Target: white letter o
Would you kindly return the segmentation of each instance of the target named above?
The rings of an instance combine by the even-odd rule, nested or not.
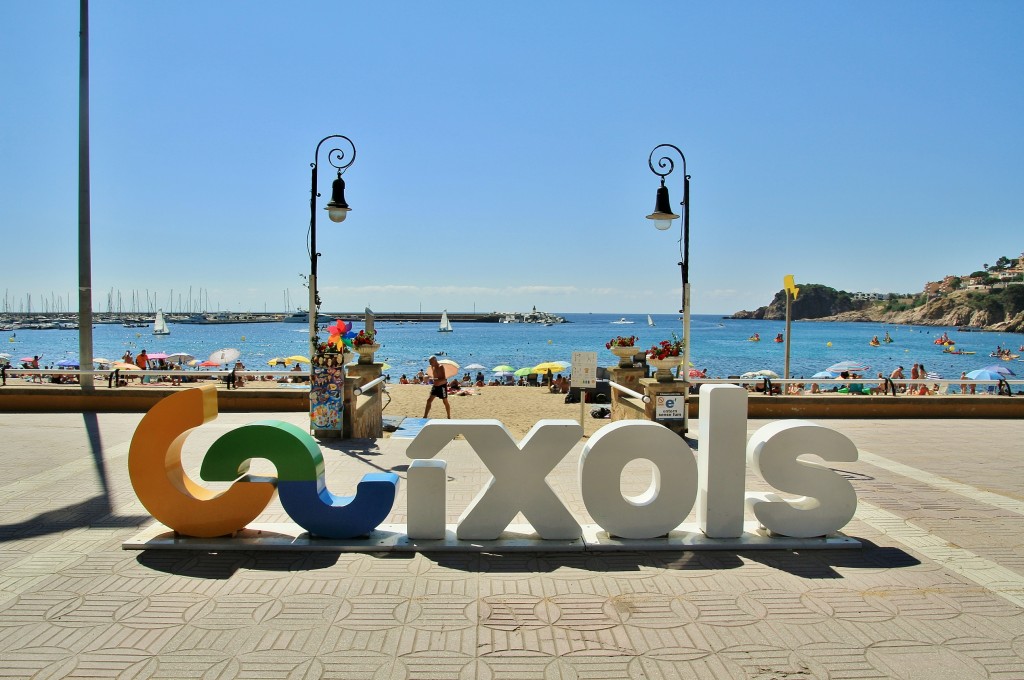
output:
[[[602,427],[583,448],[579,465],[579,478],[583,502],[592,519],[611,535],[623,538],[642,539],[663,536],[680,525],[692,509],[697,493],[697,465],[692,451],[682,438],[664,426],[648,421],[620,421]],[[621,474],[626,465],[637,459],[649,459],[654,465],[651,484],[645,493],[633,499],[625,498],[621,491]]]

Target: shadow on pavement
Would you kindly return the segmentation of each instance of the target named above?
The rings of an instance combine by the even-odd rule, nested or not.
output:
[[[329,552],[279,552],[231,551],[219,553],[203,551],[178,551],[145,550],[140,552],[136,560],[140,565],[163,573],[212,580],[225,580],[231,578],[240,569],[271,572],[311,571],[333,567],[338,561],[341,553]]]
[[[70,529],[89,526],[113,528],[128,527],[139,527],[153,519],[148,515],[129,515],[123,516],[111,515],[109,500],[104,494],[67,506],[42,512],[29,519],[17,523],[0,525],[0,543],[10,540],[20,539],[57,533]]]
[[[677,571],[716,571],[737,569],[755,563],[802,578],[817,579],[840,579],[845,577],[838,569],[884,569],[914,567],[920,564],[919,560],[898,548],[882,547],[864,541],[864,549],[788,551],[777,550],[731,552],[708,550],[697,551],[603,552],[425,552],[421,554],[439,567],[469,573],[495,574],[546,574],[566,569],[597,573],[634,572],[644,569],[661,569]],[[238,569],[262,571],[294,571],[324,569],[335,566],[342,552],[267,552],[251,551],[225,552],[148,550],[140,553],[137,559],[140,565],[165,573],[217,580],[230,578]],[[411,561],[418,554],[411,552],[357,553],[379,561]]]

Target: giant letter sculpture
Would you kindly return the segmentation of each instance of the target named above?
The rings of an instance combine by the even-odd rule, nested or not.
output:
[[[203,462],[200,475],[206,481],[227,481],[235,478],[239,470],[247,468],[250,458],[265,458],[275,465],[279,474],[278,491],[283,508],[293,520],[312,535],[337,539],[347,539],[370,534],[387,516],[393,507],[399,479],[395,473],[374,473],[363,475],[354,497],[335,496],[326,488],[324,460],[316,441],[306,432],[291,424],[279,421],[258,421],[229,432],[219,438],[209,449]]]
[[[218,417],[216,386],[207,385],[179,392],[160,401],[143,417],[131,441],[128,460],[130,480],[140,501],[156,519],[180,534],[201,537],[214,537],[232,533],[243,528],[263,511],[275,493],[274,479],[245,476],[248,464],[239,465],[231,479],[244,475],[226,490],[218,494],[197,484],[185,474],[181,461],[181,446],[191,430]]]
[[[580,439],[584,431],[579,424],[570,420],[540,420],[529,432],[518,447],[504,425],[496,420],[451,420],[428,422],[406,450],[410,458],[431,458],[459,434],[463,435],[493,476],[462,514],[458,522],[456,538],[466,540],[496,540],[518,512],[522,512],[541,538],[555,540],[572,540],[582,536],[582,528],[544,479]]]
[[[852,462],[858,460],[858,450],[851,440],[839,432],[805,421],[772,422],[756,431],[747,445],[748,465],[770,485],[782,492],[802,495],[797,498],[787,500],[774,493],[748,493],[746,502],[762,525],[775,534],[803,538],[830,534],[847,524],[854,516],[857,505],[857,495],[851,483],[829,468],[814,462],[798,460],[801,454],[812,454],[830,462]]]

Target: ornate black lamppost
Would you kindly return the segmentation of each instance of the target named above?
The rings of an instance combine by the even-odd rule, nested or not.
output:
[[[344,193],[345,183],[341,176],[354,162],[356,155],[354,144],[350,139],[342,135],[331,135],[322,139],[317,145],[312,166],[312,183],[310,205],[310,219],[309,250],[310,254],[309,301],[310,358],[312,359],[319,342],[317,325],[319,309],[321,303],[317,286],[317,263],[319,255],[316,245],[316,200],[320,195],[317,189],[317,175],[320,147],[329,139],[340,139],[345,141],[351,149],[351,157],[346,161],[346,151],[335,147],[328,152],[328,161],[337,171],[337,177],[332,184],[332,197],[326,208],[330,220],[337,223],[343,222],[351,209],[345,199]]]
[[[665,184],[665,179],[674,169],[674,162],[671,157],[664,155],[660,156],[655,167],[654,156],[663,148],[667,154],[669,149],[674,150],[682,161],[682,168],[684,177],[683,190],[683,198],[680,203],[683,217],[680,241],[680,265],[682,282],[682,304],[679,312],[682,316],[683,332],[683,361],[678,373],[683,381],[684,393],[688,393],[689,360],[690,352],[690,292],[688,276],[689,226],[689,190],[690,176],[687,172],[685,155],[679,148],[671,144],[660,144],[653,149],[649,157],[649,166],[652,172],[661,178],[660,186],[657,191],[655,210],[646,218],[653,220],[657,230],[669,230],[674,220],[680,217],[672,211],[668,190]],[[688,429],[688,409],[684,407],[684,435]]]

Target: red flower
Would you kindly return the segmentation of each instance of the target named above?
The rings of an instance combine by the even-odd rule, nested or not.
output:
[[[665,340],[659,342],[646,351],[649,359],[658,359],[658,360],[681,356],[685,345],[674,333],[671,341]]]
[[[633,347],[638,339],[638,336],[632,336],[626,337],[622,336],[618,336],[606,343],[606,349],[610,349],[613,347]]]
[[[369,333],[364,330],[360,330],[356,336],[352,340],[354,346],[366,346],[375,344],[375,332],[371,332]]]

